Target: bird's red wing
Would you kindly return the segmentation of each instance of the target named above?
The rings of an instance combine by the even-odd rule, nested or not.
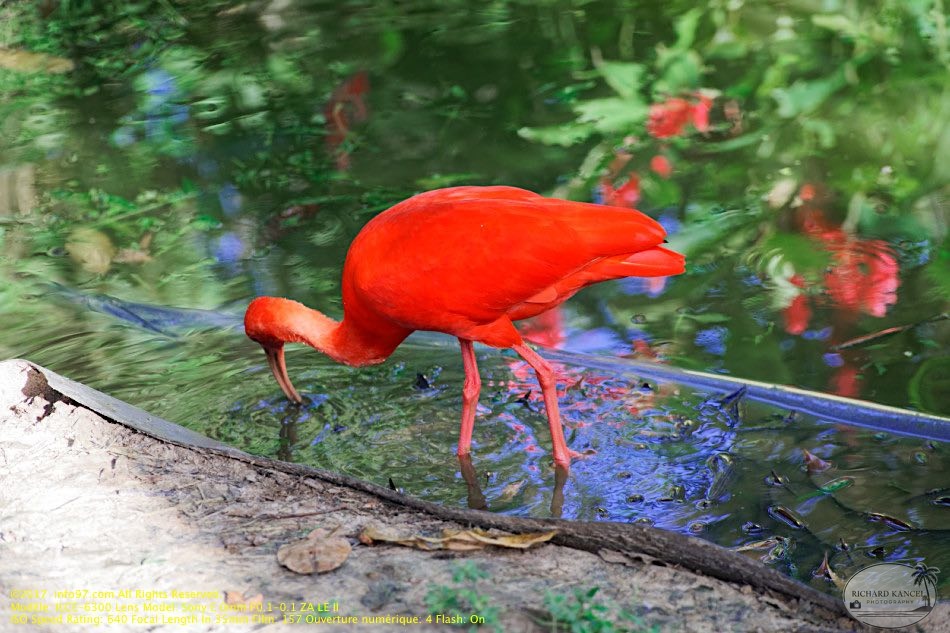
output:
[[[479,187],[466,192],[453,191],[436,197],[432,191],[399,204],[371,221],[352,244],[344,271],[344,307],[348,314],[352,308],[365,309],[408,328],[437,330],[459,335],[472,328],[492,323],[508,315],[510,310],[600,260],[651,249],[662,241],[665,233],[658,223],[637,211],[545,198],[510,188],[493,188],[483,196]]]
[[[624,254],[597,260],[586,267],[558,281],[552,286],[534,295],[508,311],[508,317],[515,321],[536,316],[551,309],[564,301],[585,286],[604,281],[626,277],[648,277],[677,275],[684,271],[685,258],[680,254],[658,246],[653,248],[632,254]]]

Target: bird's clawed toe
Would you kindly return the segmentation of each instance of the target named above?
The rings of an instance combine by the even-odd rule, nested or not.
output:
[[[569,469],[572,461],[576,459],[582,459],[596,454],[596,450],[592,448],[589,448],[582,452],[579,452],[567,449],[566,455],[555,453],[554,458],[555,467]]]

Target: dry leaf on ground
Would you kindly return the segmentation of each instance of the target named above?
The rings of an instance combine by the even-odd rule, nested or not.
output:
[[[292,571],[303,574],[322,573],[330,571],[339,567],[346,561],[352,549],[348,541],[344,538],[337,536],[333,536],[334,531],[322,529],[315,529],[306,538],[286,544],[280,547],[277,553],[278,562]]]
[[[440,537],[435,537],[404,533],[375,523],[365,526],[359,537],[361,542],[368,545],[378,542],[394,543],[425,550],[445,549],[455,551],[479,550],[489,545],[508,548],[525,549],[549,541],[557,532],[513,534],[497,531],[487,531],[479,529],[460,530],[444,529]]]

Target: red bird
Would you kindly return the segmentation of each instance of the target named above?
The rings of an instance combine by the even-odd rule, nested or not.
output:
[[[465,376],[458,456],[469,454],[480,383],[473,342],[514,350],[534,369],[541,387],[552,438],[555,464],[566,468],[577,454],[567,448],[560,420],[554,374],[549,364],[525,344],[512,322],[540,314],[560,304],[586,285],[627,276],[664,276],[684,272],[684,256],[661,247],[666,232],[659,223],[635,210],[546,198],[518,187],[450,187],[420,194],[398,204],[372,219],[355,238],[346,256],[342,280],[344,319],[338,322],[293,300],[260,296],[251,302],[245,316],[246,335],[263,346],[272,372],[288,399],[302,401],[287,375],[283,349],[285,343],[305,343],[339,362],[354,366],[381,364],[414,329],[449,333],[460,341]]]

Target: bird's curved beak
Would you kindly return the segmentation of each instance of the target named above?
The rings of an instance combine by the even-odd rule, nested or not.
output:
[[[294,387],[287,373],[284,356],[284,350],[282,345],[279,347],[273,347],[263,346],[271,370],[282,390],[289,399],[297,403],[301,403],[302,399]]]
[[[625,259],[623,263],[636,265],[637,269],[636,275],[642,277],[675,275],[683,273],[685,269],[685,257],[681,254],[657,245],[656,247],[633,254]]]

